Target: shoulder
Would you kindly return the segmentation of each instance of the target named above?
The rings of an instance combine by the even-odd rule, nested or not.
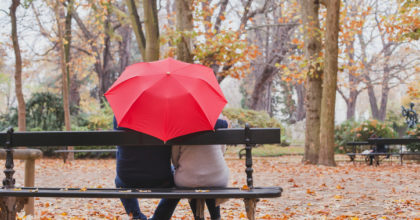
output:
[[[228,126],[228,122],[225,120],[221,119],[217,119],[217,121],[214,128],[216,129],[221,128],[227,128]]]

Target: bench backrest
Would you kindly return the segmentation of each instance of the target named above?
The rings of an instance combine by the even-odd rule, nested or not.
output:
[[[9,134],[6,132],[0,132],[0,146],[7,146],[6,141],[11,140],[10,146],[44,147],[53,146],[90,146],[113,145],[134,146],[149,145],[198,145],[221,144],[269,144],[280,143],[280,128],[260,128],[240,129],[218,129],[215,131],[209,131],[196,133],[176,138],[165,143],[157,138],[141,133],[133,131],[85,131],[81,132],[75,131],[52,131],[30,132],[12,132]]]

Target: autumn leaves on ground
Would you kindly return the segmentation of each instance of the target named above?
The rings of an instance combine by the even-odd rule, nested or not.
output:
[[[367,166],[363,163],[355,164],[345,161],[339,162],[337,167],[329,167],[306,165],[300,163],[300,156],[285,156],[281,157],[254,157],[254,186],[281,186],[285,190],[280,198],[270,199],[261,199],[257,205],[257,219],[414,219],[418,220],[420,215],[420,163],[407,163],[400,165],[398,161],[384,163],[379,166]],[[36,162],[36,185],[48,187],[114,187],[115,160],[111,159],[95,160],[76,160],[68,164],[63,164],[62,160],[54,159],[43,159]],[[81,199],[59,198],[35,198],[35,216],[25,216],[21,211],[20,216],[27,219],[128,219],[118,199]],[[240,187],[245,184],[244,160],[239,160],[235,155],[231,155],[226,159],[231,172],[230,185]],[[243,202],[238,199],[232,199],[222,205],[222,219],[245,219],[245,213]],[[180,203],[174,213],[173,219],[193,219],[187,202],[184,198]],[[140,199],[142,211],[150,217],[159,201],[155,199]],[[17,186],[22,186],[24,165],[20,160],[15,162]]]

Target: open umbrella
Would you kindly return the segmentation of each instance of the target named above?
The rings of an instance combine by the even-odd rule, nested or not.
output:
[[[164,141],[180,136],[200,131],[208,130],[212,130],[223,108],[227,102],[219,86],[212,69],[198,64],[192,64],[179,61],[171,58],[152,62],[144,62],[138,63],[128,66],[105,94],[105,96],[114,112],[117,121],[119,126],[135,130],[158,138]]]

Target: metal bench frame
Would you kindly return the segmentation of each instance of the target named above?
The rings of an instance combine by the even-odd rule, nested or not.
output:
[[[160,140],[142,133],[131,131],[87,131],[83,132],[69,131],[18,132],[9,129],[6,133],[0,133],[0,146],[5,146],[6,150],[5,177],[3,181],[3,186],[0,190],[0,207],[2,211],[0,215],[0,219],[15,219],[17,212],[21,210],[28,197],[63,197],[86,198],[198,198],[203,205],[202,200],[208,198],[243,198],[248,218],[255,219],[255,211],[258,198],[268,198],[281,197],[282,187],[253,187],[252,148],[257,144],[269,144],[280,143],[280,128],[250,128],[247,124],[244,129],[219,129],[215,131],[200,132],[176,138],[164,143]],[[245,170],[248,190],[237,188],[187,188],[147,189],[143,188],[129,189],[114,188],[110,189],[70,189],[61,187],[49,188],[26,187],[20,188],[15,187],[13,156],[13,148],[17,146],[38,147],[65,146],[85,146],[118,145],[122,146],[163,145],[199,145],[226,144],[230,145],[245,144],[246,151]],[[200,218],[204,216],[202,211]],[[203,209],[198,207],[199,212]]]
[[[353,153],[346,153],[347,156],[349,156],[351,161],[355,162],[355,157],[359,155],[364,156],[366,161],[371,165],[373,164],[373,160],[375,160],[375,165],[379,165],[380,160],[379,156],[394,157],[400,157],[400,164],[403,165],[403,157],[407,155],[420,155],[420,152],[402,152],[402,148],[400,148],[399,152],[381,152],[361,153],[357,153],[355,149],[356,146],[369,145],[376,145],[380,144],[387,145],[406,145],[412,143],[420,142],[420,139],[416,138],[371,138],[364,142],[363,141],[359,142],[349,142],[345,144],[349,146],[353,146]]]

